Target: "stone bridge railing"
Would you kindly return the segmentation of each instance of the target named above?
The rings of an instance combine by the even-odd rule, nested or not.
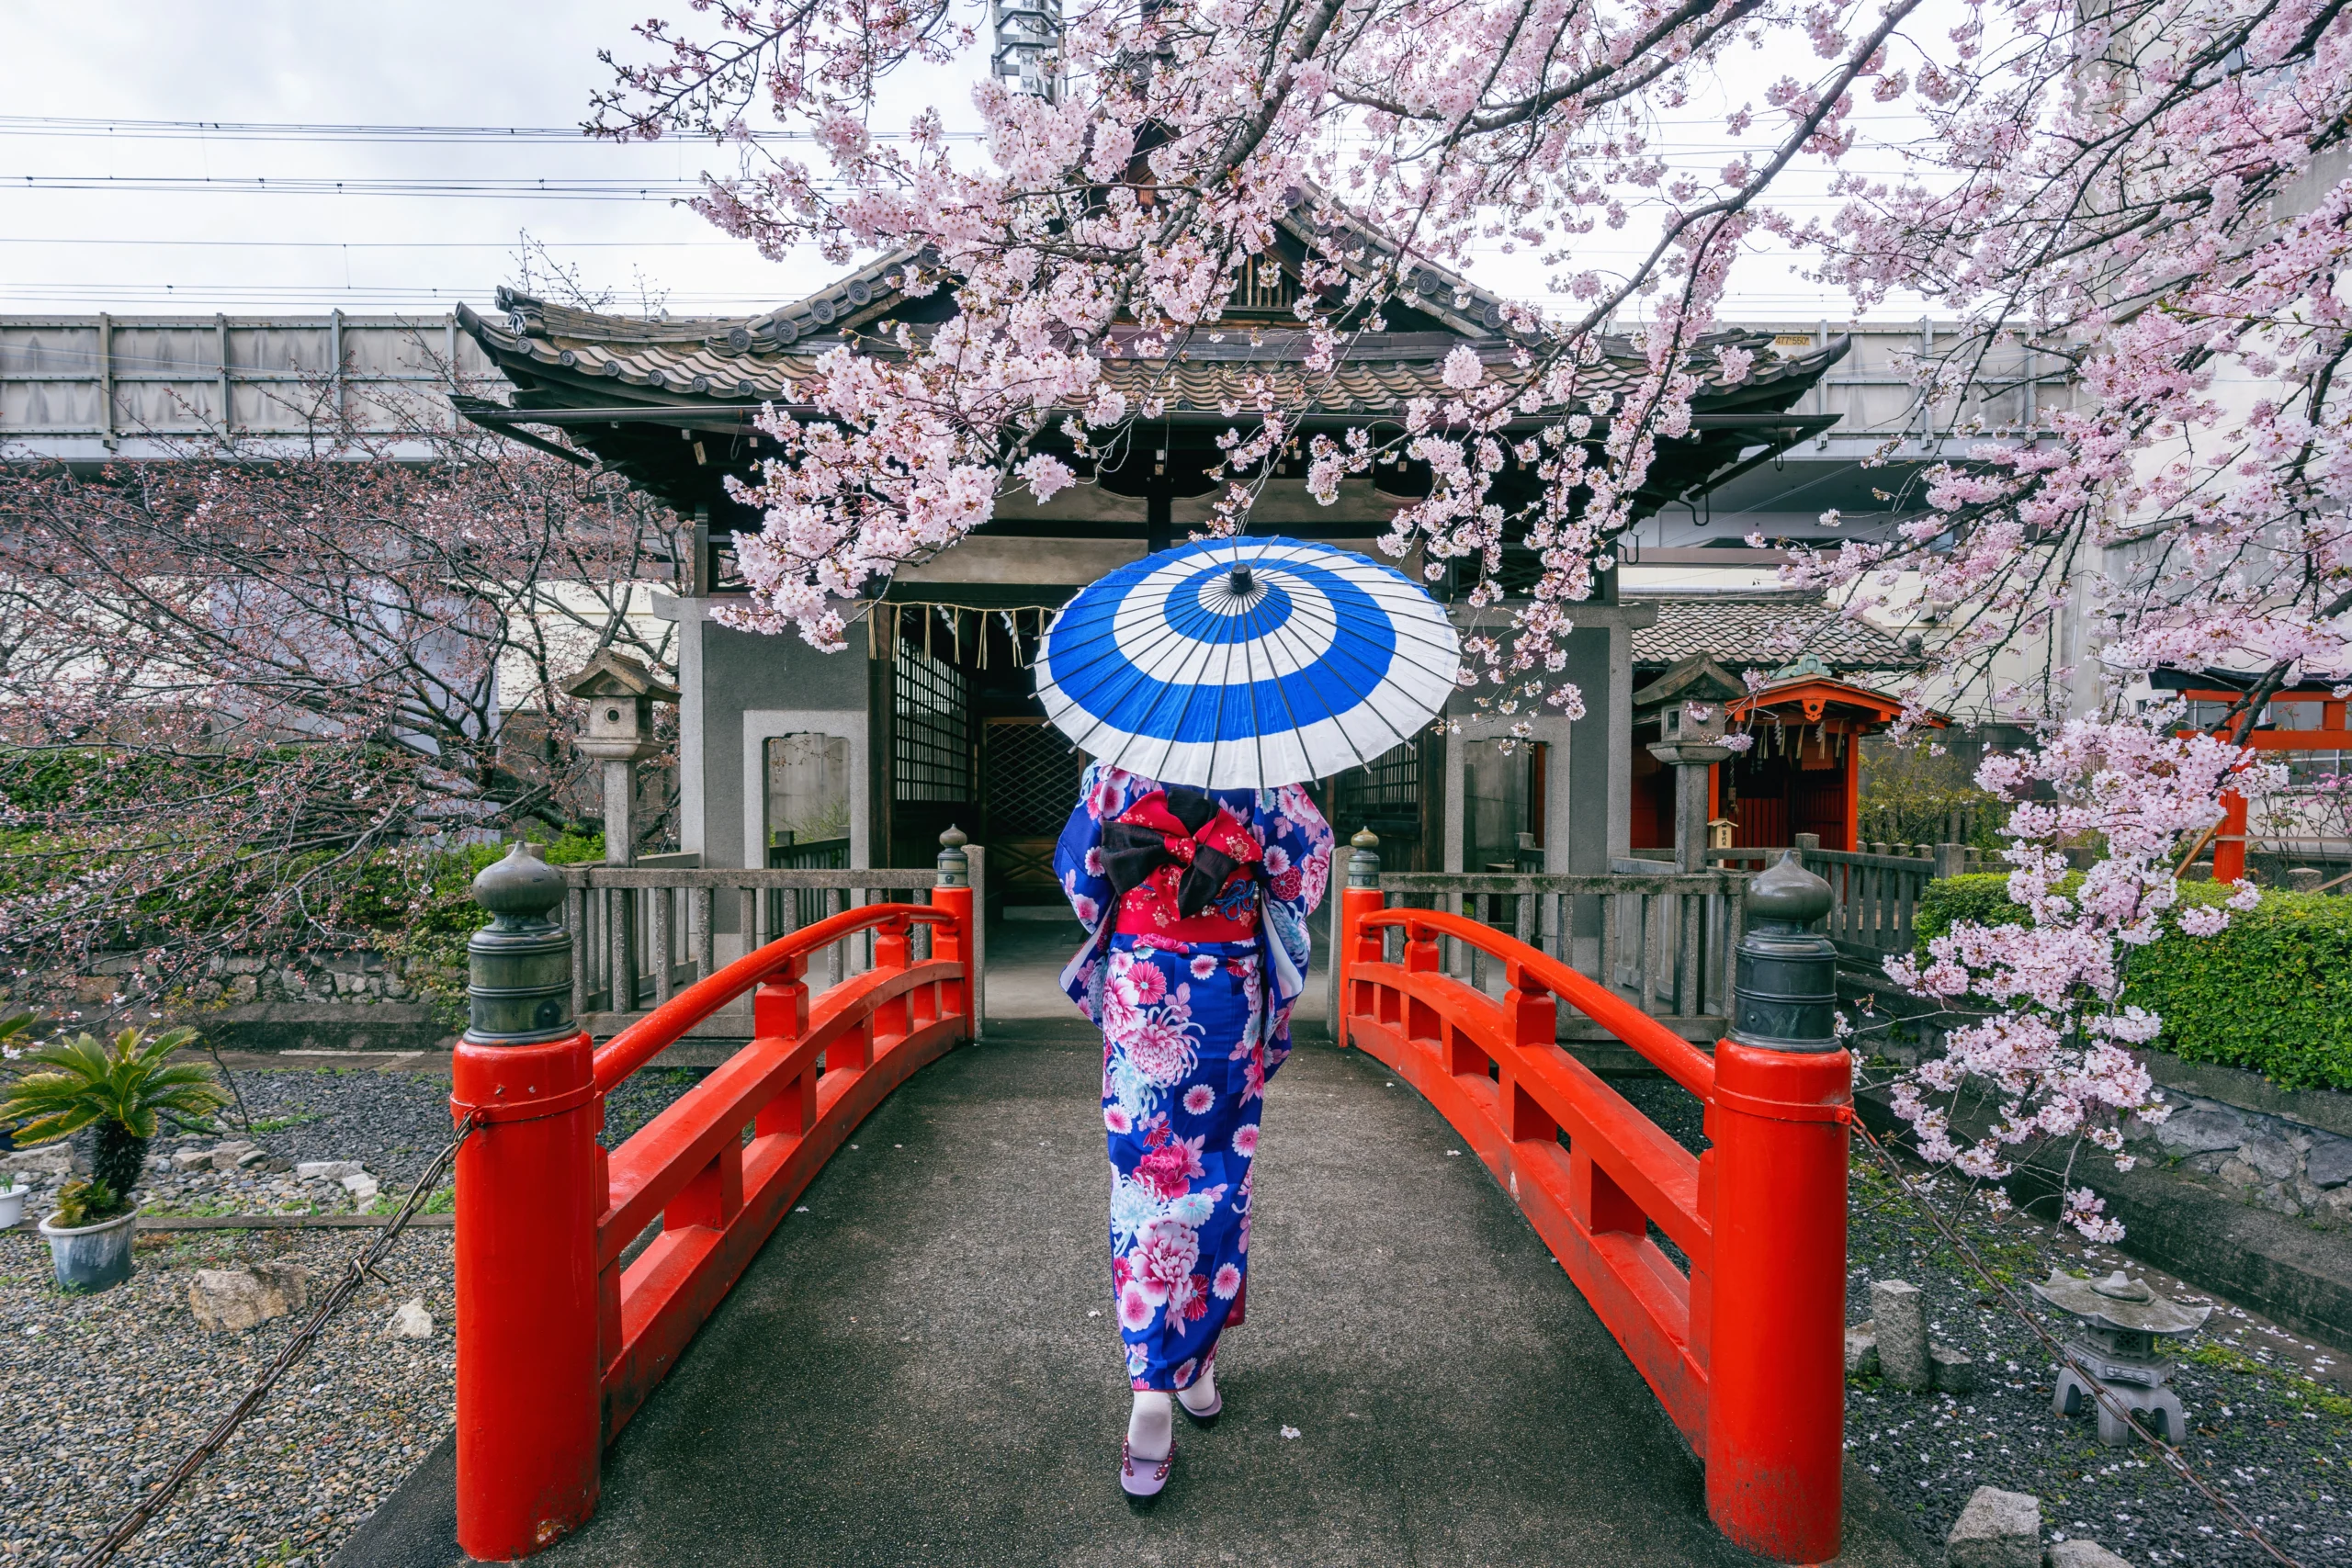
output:
[[[1824,850],[1816,834],[1798,834],[1794,845],[1709,850],[1708,859],[1730,868],[1759,870],[1793,848],[1804,866],[1828,882],[1834,900],[1826,929],[1842,958],[1875,969],[1884,956],[1913,951],[1917,905],[1929,881],[1987,868],[1981,853],[1961,844],[1914,845],[1873,844],[1865,852]]]

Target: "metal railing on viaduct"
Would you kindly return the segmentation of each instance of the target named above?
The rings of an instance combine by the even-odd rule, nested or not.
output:
[[[597,1505],[602,1451],[660,1382],[817,1172],[866,1115],[913,1072],[975,1034],[980,980],[970,861],[957,834],[943,850],[929,900],[870,903],[827,914],[682,986],[596,1048],[576,1015],[573,932],[553,916],[577,888],[523,845],[476,880],[476,896],[496,919],[472,941],[472,1020],[453,1066],[452,1113],[473,1123],[457,1164],[458,1534],[469,1557],[505,1562],[541,1551],[586,1520]],[[1498,927],[1445,909],[1389,908],[1370,835],[1359,835],[1338,911],[1336,1032],[1406,1078],[1467,1139],[1596,1310],[1705,1466],[1709,1515],[1732,1541],[1782,1561],[1824,1562],[1838,1552],[1849,1059],[1833,1038],[1835,948],[1804,929],[1829,909],[1829,888],[1791,860],[1753,880],[1729,873],[1622,891],[1630,899],[1744,899],[1708,920],[1661,913],[1657,929],[1732,934],[1731,1031],[1709,1054],[1642,1010],[1655,988],[1603,983]],[[601,1149],[604,1096],[680,1039],[733,1009],[751,1040],[619,1147]],[[1587,1027],[1645,1058],[1704,1105],[1708,1151],[1689,1153],[1563,1047],[1563,1002]],[[1579,887],[1472,890],[1523,899],[1521,931],[1569,930]],[[870,964],[812,996],[810,960],[854,940],[870,944]],[[1687,1022],[1708,990],[1698,953],[1652,955],[1680,980],[1673,1021]],[[1487,965],[1508,987],[1498,999],[1483,987]],[[1614,942],[1601,976],[1622,983]]]

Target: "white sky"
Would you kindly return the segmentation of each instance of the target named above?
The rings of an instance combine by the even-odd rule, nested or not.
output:
[[[83,0],[0,9],[0,52],[10,85],[0,100],[0,313],[443,310],[460,299],[481,303],[514,273],[518,232],[526,230],[592,288],[613,288],[633,303],[639,274],[681,314],[751,312],[806,294],[837,271],[814,255],[775,265],[666,199],[553,199],[518,195],[302,193],[141,187],[137,181],[591,179],[672,186],[734,158],[705,143],[344,140],[141,133],[120,121],[162,120],[323,125],[572,127],[586,116],[588,94],[609,79],[596,50],[642,58],[628,24],[648,13],[648,0],[403,0],[389,7],[267,0]],[[1726,313],[1741,318],[1846,319],[1846,300],[1793,278],[1784,257],[1755,258]],[[901,127],[916,107],[935,102],[952,125],[971,122],[966,94],[985,59],[895,82],[875,117],[877,130]],[[1719,165],[1726,139],[1690,111],[1666,129],[1697,167]],[[1492,254],[1472,269],[1491,288],[1532,297],[1542,286],[1526,263]],[[117,123],[83,130],[25,122],[43,116]],[[680,3],[662,8],[689,26],[699,20]],[[57,181],[95,182],[99,188],[55,188]]]

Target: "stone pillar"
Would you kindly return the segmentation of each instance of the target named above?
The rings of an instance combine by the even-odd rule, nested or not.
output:
[[[624,866],[633,863],[636,837],[633,816],[637,758],[607,759],[603,761],[603,810],[607,865]]]
[[[1718,1045],[1709,1124],[1714,1142],[1701,1190],[1711,1191],[1714,1251],[1707,1348],[1711,1395],[1704,1450],[1710,1516],[1736,1544],[1782,1562],[1825,1562],[1839,1554],[1847,1234],[1847,1128],[1851,1119],[1851,1063],[1835,1037],[1835,948],[1808,928],[1829,910],[1830,889],[1790,854],[1748,885],[1730,1036]]]
[[[1874,1280],[1871,1286],[1871,1319],[1883,1378],[1892,1386],[1914,1392],[1925,1391],[1931,1386],[1932,1371],[1923,1294],[1918,1288],[1900,1280]]]
[[[1660,715],[1663,740],[1649,747],[1652,755],[1676,770],[1675,852],[1677,871],[1687,874],[1706,872],[1712,769],[1734,754],[1723,742],[1726,712],[1721,704],[1684,702]],[[1679,897],[1679,931],[1675,952],[1675,1010],[1687,1015],[1704,1012],[1705,1003],[1702,960],[1706,910],[1703,897],[1686,896]]]

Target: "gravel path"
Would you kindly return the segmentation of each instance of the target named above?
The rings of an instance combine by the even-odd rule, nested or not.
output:
[[[144,1485],[161,1479],[248,1388],[307,1314],[279,1318],[245,1333],[214,1334],[198,1325],[187,1303],[191,1270],[276,1258],[308,1267],[315,1297],[372,1239],[366,1234],[275,1232],[153,1233],[137,1241],[137,1271],[126,1285],[91,1297],[56,1292],[45,1242],[28,1232],[0,1233],[0,1565],[62,1562],[105,1530]],[[450,1428],[453,1418],[453,1238],[448,1231],[411,1231],[396,1244],[379,1282],[366,1286],[216,1459],[119,1562],[187,1568],[317,1568]],[[306,1067],[238,1071],[260,1145],[274,1162],[356,1159],[386,1179],[378,1208],[404,1192],[449,1134],[447,1076]],[[647,1069],[608,1098],[606,1144],[624,1139],[702,1077],[699,1069]],[[186,1173],[185,1182],[214,1181],[214,1200],[250,1213],[266,1198],[270,1172]],[[392,1340],[381,1333],[395,1305],[419,1296],[435,1321],[430,1340]]]
[[[1901,1279],[1925,1291],[1931,1337],[1975,1359],[1981,1386],[1967,1397],[1895,1391],[1874,1378],[1849,1380],[1848,1447],[1931,1541],[1941,1542],[1972,1491],[1984,1483],[2041,1497],[2048,1539],[2089,1538],[2136,1564],[2253,1565],[2275,1561],[2230,1529],[2214,1507],[2143,1450],[2101,1448],[2088,1418],[2060,1418],[2050,1408],[2054,1362],[2037,1338],[1994,1300],[1865,1150],[1856,1156],[1849,1226],[1849,1323],[1868,1318],[1872,1279]],[[2103,1274],[2120,1267],[2177,1300],[2215,1304],[2208,1328],[2172,1348],[2183,1364],[2172,1381],[2186,1406],[2191,1434],[2184,1454],[2203,1476],[2307,1568],[2352,1563],[2352,1405],[2336,1353],[2122,1255],[2016,1215],[1998,1225],[1973,1219],[1962,1232],[2015,1292],[2055,1267]],[[1613,1086],[1689,1148],[1703,1147],[1696,1101],[1662,1079],[1633,1079]]]

